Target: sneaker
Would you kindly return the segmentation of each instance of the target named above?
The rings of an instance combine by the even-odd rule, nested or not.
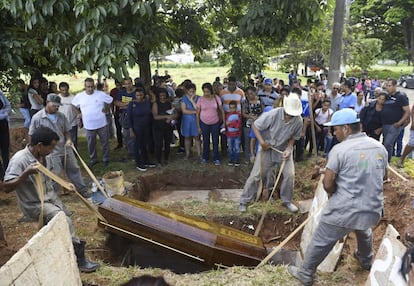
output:
[[[240,204],[239,207],[239,212],[243,213],[247,211],[247,205],[245,204]]]
[[[218,160],[215,160],[214,163],[215,166],[220,166],[221,164],[222,163]]]
[[[88,167],[91,168],[99,162],[97,161],[91,161],[88,163]]]
[[[234,162],[233,161],[229,161],[228,164],[228,166],[234,166]]]
[[[237,161],[234,163],[234,167],[239,167],[240,166],[240,162],[238,161]]]
[[[143,172],[147,171],[147,168],[143,165],[139,165],[141,166],[137,166],[136,169]]]
[[[290,265],[288,268],[288,272],[295,278],[300,281],[303,285],[308,286],[314,285],[313,284],[313,277],[305,276],[307,275],[303,274],[297,266]]]
[[[152,163],[149,163],[145,164],[145,167],[148,168],[155,168],[156,166],[156,164]]]
[[[122,145],[118,145],[112,150],[118,150],[123,148],[123,146]]]
[[[204,165],[205,164],[207,164],[207,160],[205,159],[203,159],[199,162]]]
[[[185,154],[185,149],[183,148],[179,148],[176,154],[180,155],[181,154]]]
[[[290,212],[295,213],[299,210],[298,209],[293,203],[289,202],[287,203],[283,203],[283,206],[287,208]]]
[[[83,197],[87,199],[92,197],[92,192],[86,190],[83,192],[79,192],[82,196]]]
[[[363,261],[359,254],[358,255],[358,251],[357,248],[354,252],[354,256],[358,261],[361,267],[365,270],[369,271],[371,269],[371,265],[373,265],[369,262],[370,263],[364,262]]]

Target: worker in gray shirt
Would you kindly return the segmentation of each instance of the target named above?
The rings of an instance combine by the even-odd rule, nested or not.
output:
[[[256,196],[261,178],[261,174],[267,174],[269,170],[282,163],[283,159],[287,161],[283,170],[283,178],[280,189],[280,196],[283,205],[291,212],[297,212],[298,208],[292,203],[293,196],[295,171],[292,153],[295,140],[299,139],[303,124],[301,116],[302,110],[302,105],[298,95],[291,93],[289,96],[284,98],[283,106],[262,114],[252,125],[256,137],[260,146],[260,148],[249,177],[246,182],[240,200],[239,212],[245,212],[247,208],[247,204]],[[261,132],[268,131],[270,138],[264,139]],[[275,151],[274,149],[281,151],[279,152]]]
[[[334,146],[330,152],[323,181],[324,188],[331,196],[322,212],[321,218],[318,226],[305,253],[304,260],[300,267],[290,266],[288,271],[304,285],[312,285],[317,267],[325,258],[338,241],[352,231],[355,231],[358,246],[354,253],[355,258],[359,261],[360,265],[366,270],[370,269],[373,255],[372,228],[377,225],[380,220],[383,209],[383,181],[386,177],[387,159],[388,154],[384,146],[373,138],[368,137],[365,133],[361,133],[359,120],[355,111],[349,108],[344,108],[334,113],[332,120],[324,125],[334,127],[335,134],[341,143]]]
[[[31,121],[29,132],[30,137],[38,127],[47,127],[51,129],[59,135],[59,142],[48,157],[50,158],[51,166],[51,171],[60,177],[63,171],[65,172],[70,181],[74,184],[77,190],[84,198],[91,198],[91,192],[88,191],[81,173],[77,160],[71,147],[72,143],[70,131],[72,127],[71,127],[69,122],[63,113],[59,112],[58,110],[61,105],[61,98],[56,94],[52,93],[47,96],[46,106],[34,115]],[[57,183],[54,183],[54,188],[57,193],[59,193],[60,187]]]
[[[75,233],[71,219],[65,206],[54,191],[49,178],[42,174],[40,175],[44,193],[42,197],[38,187],[35,176],[38,172],[35,164],[41,164],[50,170],[50,158],[46,158],[55,147],[60,139],[57,133],[49,128],[41,126],[35,129],[31,136],[29,145],[25,148],[17,152],[11,159],[6,172],[2,189],[7,193],[15,191],[19,207],[25,216],[29,217],[32,220],[43,218],[42,224],[46,224],[50,221],[62,210],[65,214],[75,253],[77,257],[78,268],[83,272],[93,272],[99,267],[99,263],[94,263],[85,258],[85,241],[79,238]],[[44,250],[44,254],[48,251],[53,252],[53,249]],[[72,190],[75,187],[71,185]]]

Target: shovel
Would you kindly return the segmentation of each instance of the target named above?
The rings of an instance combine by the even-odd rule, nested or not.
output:
[[[270,195],[263,210],[262,215],[260,219],[259,223],[254,234],[256,236],[258,236],[261,229],[263,225],[264,219],[267,213],[267,211],[275,190],[276,189],[282,174],[284,167],[286,163],[286,160],[283,160],[276,180],[274,186]]]

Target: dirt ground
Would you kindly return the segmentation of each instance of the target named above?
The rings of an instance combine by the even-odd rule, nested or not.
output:
[[[132,197],[145,200],[151,199],[164,193],[176,190],[201,189],[205,190],[242,188],[249,172],[249,166],[242,166],[239,170],[223,165],[213,171],[209,169],[190,168],[178,160],[162,172],[157,170],[148,172],[144,175],[131,171],[133,175],[129,175],[129,170],[124,170],[128,180],[137,183],[137,190],[132,193]],[[388,223],[391,224],[399,231],[402,236],[414,220],[413,203],[414,196],[413,189],[413,181],[404,182],[393,174],[389,174],[391,182],[384,184],[384,196],[385,210],[384,217],[374,231],[374,250],[378,248]],[[16,221],[22,216],[17,204],[14,192],[9,194],[0,192],[0,221],[3,227],[5,240],[0,240],[0,265],[2,265],[37,232],[37,222],[20,223]],[[87,255],[93,259],[97,259],[106,263],[112,263],[111,256],[105,245],[105,233],[97,227],[96,220],[93,216],[74,195],[61,196],[64,202],[74,213],[72,219],[79,236],[87,240]],[[291,215],[283,210],[277,203],[275,208],[281,212],[269,213],[260,236],[267,247],[276,246],[307,218],[306,214]],[[315,175],[314,165],[323,166],[325,161],[321,159],[316,163],[310,161],[296,165],[295,201],[310,199],[317,184],[319,177]],[[356,285],[361,285],[366,280],[368,272],[356,269],[354,264],[350,265],[349,261],[356,246],[355,236],[350,235],[345,245],[337,270],[341,277],[351,276]],[[247,216],[238,214],[236,204],[235,209],[227,215],[216,216],[213,212],[208,212],[202,217],[251,233],[255,232],[247,226],[257,224],[261,213]],[[299,250],[300,232],[289,243],[286,247]],[[174,211],[183,211],[182,204],[169,204],[169,208]],[[84,285],[110,285],[105,279],[101,283]],[[88,276],[83,274],[82,278],[88,280]],[[321,285],[332,285],[322,281]],[[16,146],[24,142],[14,142]],[[219,196],[214,200],[220,200]]]

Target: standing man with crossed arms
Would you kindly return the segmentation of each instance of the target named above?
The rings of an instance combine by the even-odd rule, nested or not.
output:
[[[87,145],[90,159],[89,168],[98,163],[98,159],[96,147],[96,137],[98,133],[101,142],[103,155],[102,156],[103,165],[106,166],[109,164],[109,130],[106,117],[106,111],[109,109],[113,99],[104,92],[95,90],[94,80],[91,78],[86,78],[84,84],[85,90],[77,94],[71,103],[80,110],[83,125],[86,130]]]

